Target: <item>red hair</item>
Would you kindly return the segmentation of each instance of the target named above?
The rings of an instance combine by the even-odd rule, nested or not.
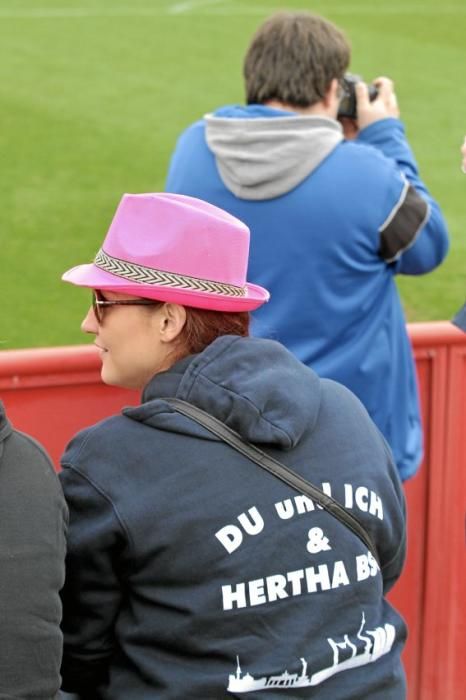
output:
[[[179,336],[180,346],[180,353],[184,356],[201,352],[217,338],[224,335],[235,335],[245,337],[249,335],[249,327],[250,317],[248,312],[225,312],[200,309],[192,307],[185,307],[186,315],[186,322]]]

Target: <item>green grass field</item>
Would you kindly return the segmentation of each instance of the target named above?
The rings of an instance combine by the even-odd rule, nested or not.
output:
[[[462,0],[394,0],[318,0],[314,2],[251,0],[0,0],[0,193],[0,220],[2,309],[0,337],[3,348],[73,344],[85,341],[78,328],[88,303],[87,293],[60,282],[61,273],[71,265],[92,260],[123,192],[163,191],[169,157],[179,132],[192,121],[221,104],[243,101],[241,70],[243,54],[255,28],[268,15],[280,8],[308,9],[327,16],[347,32],[353,47],[352,69],[369,80],[384,73],[395,80],[403,118],[425,182],[442,205],[451,232],[452,244],[449,258],[440,269],[427,276],[400,280],[400,288],[409,320],[449,319],[466,297],[466,177],[460,171],[460,148],[466,129],[466,82],[462,73],[465,63],[466,3]]]

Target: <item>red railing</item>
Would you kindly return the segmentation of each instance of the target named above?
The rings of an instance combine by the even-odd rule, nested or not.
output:
[[[409,637],[405,655],[410,700],[459,700],[465,697],[466,679],[466,618],[464,611],[466,600],[465,517],[466,491],[466,334],[447,322],[412,324],[409,329],[416,360],[425,432],[425,458],[418,475],[406,484],[408,507],[408,559],[404,572],[390,599],[408,620]]]
[[[408,507],[408,559],[403,575],[390,596],[392,602],[403,614],[408,622],[409,636],[404,658],[408,678],[409,700],[464,700],[466,684],[466,616],[463,612],[466,602],[465,518],[466,486],[466,335],[447,321],[425,324],[412,324],[409,329],[416,360],[425,430],[425,458],[418,475],[406,484]],[[78,430],[120,410],[123,405],[138,404],[138,393],[104,386],[100,380],[100,362],[94,346],[70,347],[0,352],[0,396],[6,405],[9,418],[16,427],[36,437],[47,449],[57,465],[66,443]]]

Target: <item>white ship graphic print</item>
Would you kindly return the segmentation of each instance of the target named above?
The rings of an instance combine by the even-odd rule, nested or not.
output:
[[[249,672],[243,675],[238,656],[236,673],[229,675],[228,691],[239,693],[257,691],[273,688],[287,689],[308,687],[318,685],[330,677],[342,671],[372,663],[376,661],[391,650],[395,639],[395,627],[389,623],[371,630],[364,630],[365,622],[365,616],[363,611],[360,627],[352,642],[346,633],[341,641],[336,641],[330,637],[326,639],[333,653],[333,660],[331,665],[315,672],[310,677],[307,673],[307,662],[304,658],[300,659],[302,666],[301,673],[290,674],[286,669],[282,674],[255,678]]]

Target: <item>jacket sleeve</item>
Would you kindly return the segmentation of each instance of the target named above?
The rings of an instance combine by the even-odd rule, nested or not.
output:
[[[391,450],[381,432],[380,437],[383,443],[387,461],[387,471],[388,482],[387,486],[391,493],[387,500],[388,510],[386,522],[388,529],[384,536],[384,551],[381,560],[381,568],[384,596],[388,593],[399,578],[404,567],[406,556],[407,537],[406,524],[406,502],[402,484],[393,457]]]
[[[87,474],[64,462],[60,477],[70,514],[66,566],[66,581],[62,592],[64,648],[62,668],[62,690],[87,694],[99,685],[106,682],[109,662],[114,650],[114,627],[122,596],[123,576],[120,567],[122,553],[129,543],[126,529],[109,497]]]
[[[388,118],[374,123],[362,130],[357,138],[358,142],[373,146],[394,162],[393,179],[395,189],[392,195],[390,211],[379,227],[380,243],[379,255],[389,264],[393,264],[395,273],[416,275],[431,271],[440,264],[448,252],[449,242],[447,228],[439,207],[420,178],[416,162],[405,136],[403,124],[398,119]],[[401,172],[403,179],[401,192],[397,181]],[[389,180],[386,187],[391,187]]]
[[[62,648],[60,591],[65,577],[65,540],[67,513],[62,491],[57,476],[47,455],[37,443],[21,433],[13,432],[0,446],[0,697],[49,699],[56,696],[60,685],[60,667]]]

